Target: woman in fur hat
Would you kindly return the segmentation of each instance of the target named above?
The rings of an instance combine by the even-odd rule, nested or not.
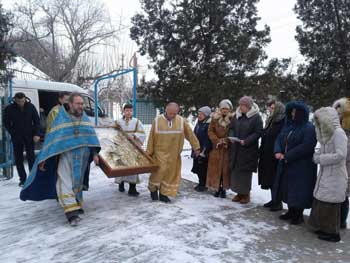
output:
[[[347,138],[343,129],[341,128],[337,112],[333,107],[324,107],[315,112],[314,117],[316,129],[317,139],[321,146],[319,150],[314,153],[314,162],[320,165],[318,176],[314,191],[314,198],[311,212],[308,224],[315,229],[319,239],[334,242],[340,241],[339,228],[340,230],[340,207],[346,196],[347,184],[346,158],[347,154]]]
[[[337,111],[340,119],[341,126],[345,132],[348,139],[347,150],[347,159],[346,164],[348,177],[350,177],[350,99],[348,98],[341,98],[334,103],[333,106]],[[348,198],[350,194],[350,180],[348,180],[348,185],[346,198],[344,202],[342,203],[341,208],[341,223],[340,228],[345,229],[347,226],[347,219],[349,211],[349,198]]]
[[[232,112],[233,108],[231,101],[227,99],[220,101],[219,110],[212,115],[212,119],[209,126],[208,131],[209,138],[212,143],[212,149],[209,154],[209,158],[207,178],[207,187],[212,190],[216,191],[214,196],[224,198],[226,197],[226,193],[225,189],[228,189],[230,185],[229,158],[229,143],[227,138],[228,136],[229,127],[231,120],[234,116]]]

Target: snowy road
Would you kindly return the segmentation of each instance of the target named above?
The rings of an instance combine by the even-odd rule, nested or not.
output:
[[[183,179],[180,193],[171,205],[151,201],[146,186],[148,176],[144,174],[142,184],[137,188],[141,194],[139,198],[129,197],[124,193],[119,193],[113,180],[107,178],[97,167],[93,167],[89,192],[85,193],[85,214],[80,226],[73,228],[67,224],[62,210],[55,200],[39,202],[23,202],[18,199],[19,191],[17,178],[0,182],[0,226],[1,248],[0,263],[23,262],[55,262],[59,263],[74,262],[104,263],[111,262],[178,262],[182,263],[213,262],[350,262],[350,236],[348,230],[342,232],[343,242],[336,244],[331,244],[317,240],[316,236],[306,230],[305,226],[291,226],[277,218],[280,213],[270,213],[260,206],[269,199],[268,193],[262,191],[254,184],[252,203],[246,206],[231,202],[231,194],[225,200],[213,198],[209,193],[198,194],[192,190],[193,183]],[[184,156],[183,161],[183,178],[196,179],[190,172],[191,160]]]

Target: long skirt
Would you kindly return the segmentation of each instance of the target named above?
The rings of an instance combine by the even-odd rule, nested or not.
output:
[[[321,201],[314,198],[312,206],[311,212],[308,223],[310,226],[316,230],[320,230],[328,234],[338,234],[340,227],[340,209],[341,203],[330,203]]]
[[[245,172],[237,171],[236,169],[233,169],[232,173],[231,171],[231,178],[230,183],[231,181],[231,190],[237,193],[237,194],[241,194],[245,195],[250,193],[252,181],[252,172]]]

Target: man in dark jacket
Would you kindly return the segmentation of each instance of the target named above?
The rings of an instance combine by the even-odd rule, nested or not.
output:
[[[24,166],[23,161],[24,161],[23,152],[25,147],[29,170],[31,170],[35,159],[34,152],[34,143],[40,140],[39,134],[40,126],[40,119],[37,111],[33,104],[29,100],[24,93],[20,92],[15,94],[14,98],[14,102],[7,106],[4,111],[4,125],[8,132],[10,133],[13,145],[16,166],[20,180],[19,186],[23,186],[27,176]]]
[[[203,106],[198,111],[198,121],[194,129],[194,132],[197,138],[200,143],[200,153],[197,158],[192,152],[193,161],[193,165],[192,172],[198,175],[199,180],[199,184],[194,188],[197,192],[202,192],[207,190],[206,183],[207,172],[208,166],[208,158],[209,152],[212,147],[211,141],[209,140],[208,133],[208,129],[211,119],[210,120],[211,109],[207,106]]]

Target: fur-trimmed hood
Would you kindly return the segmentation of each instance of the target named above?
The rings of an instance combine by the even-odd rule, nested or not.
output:
[[[230,112],[225,116],[223,116],[220,110],[218,110],[212,114],[211,119],[217,121],[220,126],[225,127],[225,128],[229,126],[231,122],[231,120],[234,116],[234,113]]]
[[[250,118],[256,115],[257,114],[259,114],[260,110],[257,104],[255,103],[253,103],[253,105],[251,109],[246,113],[247,118]],[[238,119],[243,115],[240,109],[240,108],[239,106],[236,110],[236,114],[235,114],[237,119]]]
[[[316,129],[316,133],[318,141],[322,144],[326,144],[332,137],[336,129],[341,128],[340,123],[340,122],[337,111],[334,108],[330,107],[323,107],[319,109],[314,113],[314,117]]]
[[[300,101],[292,101],[288,103],[287,102],[285,114],[286,114],[286,121],[287,125],[289,125],[293,124],[299,126],[299,125],[303,126],[305,124],[309,121],[309,109],[307,105],[304,102]],[[292,116],[292,110],[295,109],[300,113],[298,113],[299,115],[293,121]]]
[[[342,98],[334,102],[333,107],[334,108],[336,109],[339,108],[339,116],[341,120],[341,124],[342,128],[348,132],[350,132],[350,98]]]

